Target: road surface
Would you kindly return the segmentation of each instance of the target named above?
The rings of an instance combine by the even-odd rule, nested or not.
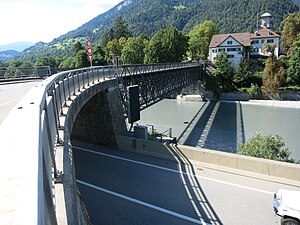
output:
[[[0,83],[0,125],[6,116],[7,116],[10,111],[33,86],[40,82],[35,80],[35,81],[15,83]]]
[[[223,224],[234,225],[255,225],[259,224],[272,225],[279,224],[279,218],[274,215],[272,207],[273,194],[280,188],[299,190],[299,187],[269,181],[264,179],[234,174],[229,171],[225,172],[203,166],[192,165],[184,158],[176,158],[178,162],[132,153],[113,150],[81,143],[73,143],[77,183],[83,199],[86,204],[89,214],[94,224],[127,225],[147,225],[169,225],[210,224],[219,225]]]

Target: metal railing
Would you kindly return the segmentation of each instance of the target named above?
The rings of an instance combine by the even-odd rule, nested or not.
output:
[[[112,66],[93,67],[62,72],[49,77],[32,89],[12,111],[2,124],[0,128],[0,136],[2,139],[0,143],[0,152],[3,156],[0,162],[0,171],[7,171],[3,177],[6,189],[6,196],[22,195],[26,195],[28,202],[22,202],[25,204],[19,204],[17,196],[12,199],[1,199],[1,204],[6,206],[0,217],[0,221],[12,221],[12,223],[19,219],[19,213],[26,216],[24,224],[56,224],[56,211],[55,188],[54,182],[58,180],[60,174],[57,170],[55,158],[56,150],[56,146],[65,140],[60,135],[60,130],[65,128],[61,120],[64,107],[81,92],[96,84],[106,80],[117,79],[122,80],[122,76],[130,75],[152,71],[169,70],[193,66],[197,66],[194,64],[183,64],[125,65],[116,68]],[[32,188],[28,189],[26,182],[31,182]],[[17,174],[18,180],[15,174],[15,168],[20,168]],[[15,141],[11,134],[12,132],[15,138],[21,139]],[[11,164],[3,163],[9,161]]]
[[[5,79],[20,78],[39,77],[43,78],[51,75],[51,68],[48,66],[41,66],[37,67],[0,67],[0,79]]]

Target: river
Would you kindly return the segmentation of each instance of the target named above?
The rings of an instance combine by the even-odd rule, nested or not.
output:
[[[266,105],[263,101],[257,102],[199,102],[185,101],[173,99],[165,99],[145,109],[141,113],[141,120],[137,123],[140,125],[152,125],[159,132],[163,132],[172,127],[172,135],[177,137],[179,144],[183,144],[191,146],[222,151],[235,153],[239,145],[250,139],[255,133],[259,131],[266,135],[277,135],[281,136],[291,153],[290,157],[300,161],[300,146],[299,148],[300,136],[299,128],[300,122],[300,108],[298,103],[296,107],[289,108],[287,107],[279,107],[272,105]]]

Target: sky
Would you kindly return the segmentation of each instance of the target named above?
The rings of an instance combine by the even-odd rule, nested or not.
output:
[[[63,34],[75,29],[99,15],[105,12],[123,0],[0,0],[0,45],[4,45],[16,42],[25,41],[35,43],[40,41],[49,42]]]

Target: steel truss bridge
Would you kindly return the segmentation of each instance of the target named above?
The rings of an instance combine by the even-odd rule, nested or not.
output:
[[[126,109],[128,104],[127,103],[128,98],[127,93],[127,86],[138,85],[140,89],[140,105],[141,109],[142,109],[154,103],[162,98],[171,92],[175,91],[179,89],[187,86],[193,83],[198,80],[202,80],[204,72],[204,67],[202,64],[194,63],[180,63],[176,64],[164,64],[142,65],[125,65],[117,69],[117,73],[120,87],[120,91],[123,102],[124,108]]]
[[[30,91],[12,110],[0,126],[0,141],[0,170],[5,172],[0,175],[1,190],[0,194],[1,208],[0,221],[9,224],[57,224],[57,218],[61,216],[62,210],[60,206],[69,202],[72,208],[79,204],[74,194],[77,190],[73,175],[72,164],[72,158],[69,154],[72,150],[70,142],[71,131],[77,115],[81,109],[94,95],[111,87],[119,86],[122,99],[125,109],[127,102],[126,88],[131,85],[140,85],[140,107],[145,107],[160,99],[166,94],[179,88],[184,87],[202,78],[204,65],[197,63],[179,63],[175,64],[129,65],[124,65],[117,68],[113,66],[95,67],[66,71],[52,75],[34,87]],[[68,217],[67,224],[78,224],[78,213],[75,208],[69,211],[75,214],[64,216]],[[64,176],[63,188],[65,192],[64,198],[60,201],[59,191],[62,187],[54,183],[60,183],[62,167]],[[64,157],[58,157],[62,151]]]

